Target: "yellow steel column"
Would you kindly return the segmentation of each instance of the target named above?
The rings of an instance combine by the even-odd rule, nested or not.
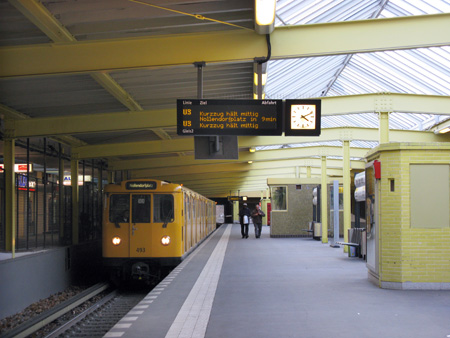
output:
[[[269,201],[268,199],[263,199],[261,202],[261,208],[263,212],[267,215],[262,218],[263,225],[268,225],[267,218],[268,220],[268,216],[267,205]]]
[[[114,172],[110,171],[108,171],[107,174],[107,179],[109,184],[115,183],[114,182]]]
[[[79,163],[77,158],[71,158],[71,175],[72,197],[72,244],[78,244],[79,242],[79,196],[78,181],[78,177]]]
[[[15,208],[16,199],[15,194],[15,174],[14,170],[15,164],[15,143],[14,139],[4,139],[4,173],[6,181],[5,184],[5,197],[6,201],[5,220],[5,239],[6,251],[12,251],[12,257],[15,258],[16,219]]]
[[[234,201],[233,204],[233,223],[239,223],[239,201]]]
[[[328,243],[328,207],[327,198],[328,194],[327,185],[327,160],[326,156],[322,156],[321,159],[321,203],[321,213],[322,235],[322,243]]]
[[[351,184],[350,161],[350,140],[344,140],[343,143],[343,205],[344,211],[343,218],[343,222],[344,242],[349,242],[348,235],[348,231],[351,227]],[[348,246],[344,245],[344,252],[348,252]]]
[[[380,144],[389,142],[389,112],[379,112],[379,119],[380,123],[379,128],[379,142]]]
[[[65,201],[64,194],[64,160],[62,155],[64,154],[63,149],[60,145],[59,150],[59,170],[58,174],[59,178],[59,182],[58,186],[59,192],[59,207],[58,205],[59,213],[59,226],[60,232],[59,230],[60,242],[61,240],[62,242],[65,237],[64,226],[65,220],[64,205]]]

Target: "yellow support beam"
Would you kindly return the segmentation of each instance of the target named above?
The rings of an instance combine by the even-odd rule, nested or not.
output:
[[[277,28],[271,35],[272,47],[272,58],[303,57],[359,53],[405,49],[411,49],[435,46],[445,46],[450,44],[450,38],[448,32],[448,28],[450,24],[450,13],[441,14],[416,16],[337,22],[310,24],[299,26],[285,26]]]
[[[328,202],[327,169],[327,157],[322,155],[321,158],[322,163],[321,170],[321,202],[320,200],[321,208],[321,217],[322,231],[321,238],[323,244],[328,243],[328,214],[329,210],[327,200]]]
[[[71,173],[72,207],[72,244],[74,245],[79,244],[79,192],[78,179],[79,163],[76,158],[71,160]]]
[[[1,104],[0,105],[0,114],[3,114],[5,117],[5,136],[11,138],[17,138],[14,137],[16,130],[16,124],[20,121],[27,121],[28,127],[34,123],[28,124],[28,121],[34,121],[34,120],[25,115],[10,108]],[[75,147],[79,146],[86,145],[86,143],[80,140],[68,135],[63,135],[51,138],[64,144],[67,144]],[[25,137],[30,137],[29,135]]]
[[[239,153],[239,160],[197,160],[194,155],[178,157],[166,157],[163,162],[158,158],[127,160],[113,160],[109,161],[109,169],[117,171],[120,170],[130,170],[163,167],[215,164],[235,162],[246,162],[250,160],[255,162],[266,161],[275,161],[279,160],[308,158],[317,155],[317,152],[324,148],[326,148],[330,156],[342,156],[341,147],[325,146],[313,146],[311,147],[306,147],[274,150],[260,151],[252,153],[244,151]],[[366,148],[351,148],[351,156],[356,157],[363,158],[370,149]]]
[[[176,111],[173,109],[133,111],[69,116],[64,116],[15,120],[10,120],[5,127],[13,132],[13,134],[16,138],[25,137],[52,136],[59,135],[73,135],[81,133],[106,132],[116,131],[135,130],[158,128],[166,128],[176,125]]]
[[[144,155],[154,154],[175,153],[189,151],[194,151],[194,138],[180,138],[178,139],[134,142],[126,143],[119,143],[90,146],[86,146],[76,147],[72,149],[72,153],[76,153],[79,159],[94,158],[103,158],[121,156]]]
[[[379,143],[381,144],[385,143],[389,143],[389,116],[390,112],[382,111],[384,112],[380,112],[378,118],[379,116]]]
[[[141,170],[136,170],[131,173],[133,178],[143,177],[162,178],[164,177],[172,181],[176,181],[173,177],[185,175],[202,174],[215,173],[219,177],[224,173],[254,170],[263,170],[269,173],[271,169],[291,168],[293,175],[295,174],[295,168],[298,164],[298,160],[282,160],[278,161],[270,161],[250,164],[244,163],[234,163],[226,164],[190,166],[178,167],[169,167]],[[329,168],[336,171],[332,174],[328,171],[329,176],[335,175],[342,176],[342,165],[338,168]],[[364,167],[362,163],[360,167]]]
[[[350,140],[344,140],[343,143],[343,197],[343,222],[344,242],[349,242],[348,231],[351,227],[351,179],[350,156]],[[348,246],[344,246],[344,252],[348,252]]]
[[[124,105],[129,101],[130,111],[110,113],[94,114],[59,117],[53,117],[26,119],[16,113],[10,113],[8,107],[0,106],[0,111],[14,119],[19,119],[6,127],[15,133],[10,137],[26,137],[68,135],[72,135],[80,133],[101,132],[163,128],[176,127],[176,109],[144,110],[140,111],[139,107],[134,101],[122,88],[118,87],[114,90],[121,92],[123,96],[120,100],[121,95],[116,96]],[[450,96],[440,96],[386,93],[368,94],[320,98],[322,102],[322,116],[331,116],[358,113],[388,111],[445,115],[450,115]],[[102,82],[106,88],[110,86]],[[105,73],[102,77],[109,77]],[[98,74],[93,77],[98,78]]]
[[[450,115],[450,96],[410,94],[394,93],[388,93],[384,93],[366,94],[339,96],[321,97],[322,108],[321,112],[322,116],[328,116],[343,115],[361,113],[375,113],[383,111],[406,113],[418,113],[444,115]]]
[[[194,151],[194,140],[192,137],[167,140],[147,141],[86,146],[75,147],[71,150],[78,155],[78,159],[95,158],[103,158],[121,156],[141,155],[171,153]],[[378,129],[363,128],[328,128],[322,130],[322,134],[318,137],[304,137],[300,138],[296,137],[272,136],[239,136],[239,148],[248,148],[258,146],[278,145],[300,143],[305,143],[329,141],[340,140],[344,139],[374,141],[378,142],[379,138],[379,133]],[[444,134],[437,135],[430,131],[422,131],[390,130],[390,140],[397,142],[448,142],[450,136]]]
[[[15,164],[15,141],[12,139],[5,139],[3,142],[3,157],[4,165],[5,187],[5,199],[9,202],[5,204],[5,249],[12,252],[12,257],[15,258],[16,223],[16,195]]]
[[[105,71],[191,64],[199,60],[209,63],[217,63],[243,61],[253,62],[254,58],[265,56],[267,52],[265,37],[247,30],[233,30],[208,33],[144,37],[138,38],[116,39],[70,43],[61,43],[4,47],[0,48],[0,56],[2,63],[0,70],[0,77],[7,77]],[[273,59],[345,54],[428,47],[450,45],[450,39],[447,32],[450,25],[450,13],[366,20],[279,27],[271,34]],[[301,43],[291,43],[298,40]]]
[[[199,192],[201,191],[208,194],[210,196],[217,194],[229,194],[230,191],[259,191],[263,190],[267,188],[267,183],[264,181],[257,182],[255,180],[254,182],[245,184],[234,184],[234,182],[227,183],[221,184],[216,184],[212,185],[207,182],[200,184],[199,182],[187,183],[185,185],[190,188],[194,190]],[[268,177],[268,180],[276,181],[281,182],[290,182],[293,184],[316,184],[318,181],[320,185],[321,179],[320,174],[316,177],[299,179],[292,176],[278,177]],[[328,180],[335,179],[342,181],[342,170],[340,177],[334,177],[330,176]],[[334,170],[328,170],[332,175]],[[259,196],[259,193],[256,195]],[[299,182],[301,183],[294,183]]]
[[[205,176],[212,173],[199,173],[188,175],[181,173],[178,174],[155,176],[146,175],[133,177],[133,178],[150,177],[163,180],[165,179],[173,182],[182,183],[189,187],[198,186],[210,188],[212,187],[216,188],[220,187],[225,190],[228,190],[240,185],[235,183],[237,179],[232,177],[221,180],[221,179],[223,173],[216,174],[211,176],[210,180],[195,180],[190,177]],[[249,176],[242,176],[237,173],[237,178],[247,177],[246,181],[253,183],[260,179],[264,180],[277,178],[278,179],[295,179],[295,176],[292,171],[284,174],[278,174],[280,169],[269,169],[265,170],[259,170],[267,174],[259,176],[253,180],[251,172],[244,172]],[[331,174],[328,176],[339,179],[342,177],[343,173],[342,169],[326,169]],[[320,167],[310,179],[320,179]],[[220,180],[216,185],[216,180]]]
[[[142,111],[143,109],[138,102],[136,102],[132,96],[128,93],[108,74],[103,72],[98,72],[100,73],[95,73],[91,74],[91,77],[104,87],[109,93],[119,101],[126,107],[132,111]]]
[[[72,34],[57,20],[47,8],[38,1],[34,0],[7,0],[17,9],[54,42],[75,42],[76,40]]]

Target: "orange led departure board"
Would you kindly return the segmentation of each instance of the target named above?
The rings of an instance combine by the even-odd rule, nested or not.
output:
[[[282,116],[283,112],[283,104],[281,100],[241,100],[177,99],[177,135],[235,135],[239,136],[252,135],[281,135],[283,130]]]

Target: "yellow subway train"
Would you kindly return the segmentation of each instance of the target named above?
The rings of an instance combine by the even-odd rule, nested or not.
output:
[[[113,281],[118,283],[132,279],[142,280],[149,283],[156,281],[160,278],[161,274],[179,264],[196,246],[216,229],[215,202],[181,185],[153,179],[137,179],[123,181],[119,184],[109,184],[105,185],[102,238],[103,262]]]

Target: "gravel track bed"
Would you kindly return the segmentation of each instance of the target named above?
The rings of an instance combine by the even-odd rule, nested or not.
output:
[[[48,297],[49,298],[42,299],[30,305],[22,311],[20,312],[0,320],[0,333],[4,333],[28,321],[34,317],[75,296],[88,288],[88,286],[84,287],[76,286],[70,286],[66,290],[57,293]]]

